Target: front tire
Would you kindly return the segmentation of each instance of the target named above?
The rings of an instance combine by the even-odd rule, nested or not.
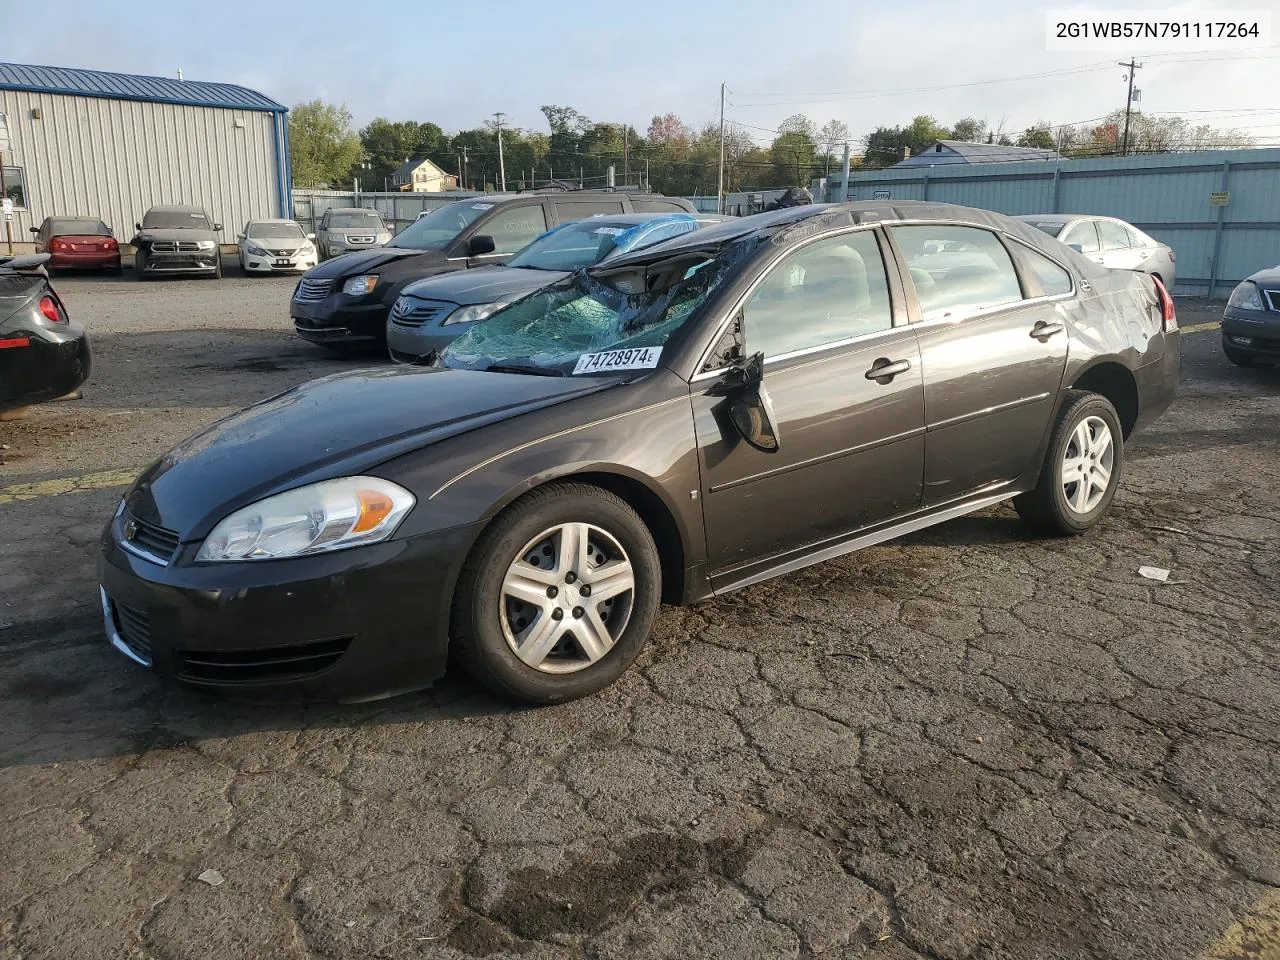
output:
[[[453,604],[451,638],[456,659],[485,686],[504,696],[534,704],[558,703],[593,694],[612,683],[631,665],[647,641],[658,610],[661,592],[661,565],[653,537],[637,513],[618,496],[592,485],[568,482],[536,489],[505,510],[482,534],[462,570]]]
[[[1015,498],[1014,505],[1022,519],[1035,531],[1052,536],[1080,535],[1095,526],[1106,513],[1115,495],[1123,471],[1123,433],[1118,416],[1111,402],[1101,395],[1081,390],[1071,390],[1066,393],[1055,423],[1037,486],[1034,490]]]
[[[145,271],[146,265],[146,254],[142,251],[135,252],[135,274],[137,280],[142,281],[149,279]]]

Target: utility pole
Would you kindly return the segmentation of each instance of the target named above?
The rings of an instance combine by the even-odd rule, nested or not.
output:
[[[724,173],[725,151],[725,121],[724,117],[725,97],[725,84],[722,82],[720,94],[720,118],[718,183],[717,194],[717,213],[722,215],[724,200]]]
[[[624,124],[624,185],[630,187],[629,174],[629,125]]]
[[[500,183],[500,191],[505,192],[506,188],[504,158],[503,155],[502,124],[505,114],[501,112],[494,113],[497,132],[498,148]]]
[[[468,157],[468,148],[465,144],[463,147],[462,161],[463,184],[462,188],[464,191],[468,189],[467,185],[468,179],[467,173]]]
[[[1127,82],[1128,86],[1126,104],[1123,137],[1122,155],[1128,156],[1129,144],[1130,121],[1133,99],[1133,86],[1136,69],[1140,69],[1142,65],[1132,58],[1129,62],[1118,62],[1121,66],[1127,68]]]
[[[649,159],[646,155],[645,160],[644,186],[646,191],[651,191],[651,184],[649,170]]]

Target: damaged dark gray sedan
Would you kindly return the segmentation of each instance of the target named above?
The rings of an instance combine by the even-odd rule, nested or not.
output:
[[[1099,267],[1026,224],[987,212],[946,205],[886,201],[801,207],[726,222],[577,273],[499,311],[445,349],[437,367],[350,372],[311,382],[216,424],[159,459],[130,487],[104,532],[100,568],[106,631],[117,649],[163,676],[215,688],[283,684],[306,693],[354,700],[424,687],[442,676],[450,654],[492,689],[531,703],[557,702],[599,691],[629,667],[647,641],[660,604],[699,601],[1006,500],[1036,529],[1049,535],[1081,534],[1103,519],[1122,477],[1125,440],[1171,404],[1178,373],[1178,334],[1171,297],[1152,277]]]

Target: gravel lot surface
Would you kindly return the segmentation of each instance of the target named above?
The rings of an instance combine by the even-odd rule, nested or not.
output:
[[[1280,371],[1232,369],[1209,328],[1185,335],[1182,391],[1174,409],[1130,446],[1127,473],[1110,518],[1091,536],[1062,542],[1028,539],[1006,506],[687,609],[664,609],[652,644],[619,685],[589,700],[541,710],[511,709],[456,675],[424,694],[355,707],[233,700],[162,687],[105,646],[96,599],[95,540],[128,478],[165,448],[212,419],[307,379],[353,365],[294,339],[287,313],[290,279],[206,281],[58,280],[73,316],[91,331],[96,369],[82,400],[47,404],[0,432],[0,958],[792,958],[1280,958]],[[1216,321],[1220,306],[1181,302],[1184,329]],[[1143,563],[1172,570],[1168,584],[1139,578]]]

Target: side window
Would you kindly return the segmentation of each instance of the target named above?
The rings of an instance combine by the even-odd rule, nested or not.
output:
[[[1098,238],[1094,222],[1086,220],[1078,223],[1069,230],[1061,239],[1063,243],[1068,245],[1075,244],[1079,245],[1082,253],[1088,254],[1099,251]]]
[[[525,246],[546,230],[546,217],[541,203],[509,208],[500,211],[489,220],[478,227],[477,234],[493,236],[496,254],[513,254]]]
[[[633,210],[638,213],[656,213],[687,212],[686,208],[675,201],[659,199],[644,199],[636,198],[632,200]]]
[[[924,320],[954,318],[983,309],[1019,301],[1023,296],[1015,269],[1008,253],[995,234],[982,228],[940,224],[890,227],[891,231],[907,262]]]
[[[1052,296],[1070,293],[1074,286],[1069,272],[1051,259],[1025,245],[1019,244],[1018,249],[1023,264],[1030,267],[1038,279],[1045,295]]]
[[[1103,250],[1127,249],[1130,245],[1129,235],[1124,225],[1115,221],[1107,220],[1099,220],[1098,227]]]
[[[764,352],[766,359],[891,328],[892,315],[884,262],[874,232],[865,230],[813,243],[779,260],[743,307],[747,353]]]
[[[555,201],[555,208],[558,219],[561,224],[587,218],[596,215],[619,214],[624,212],[622,200],[585,201],[581,200],[567,201]]]
[[[1124,225],[1129,238],[1130,246],[1136,248],[1147,248],[1153,245],[1151,239],[1132,226]]]

